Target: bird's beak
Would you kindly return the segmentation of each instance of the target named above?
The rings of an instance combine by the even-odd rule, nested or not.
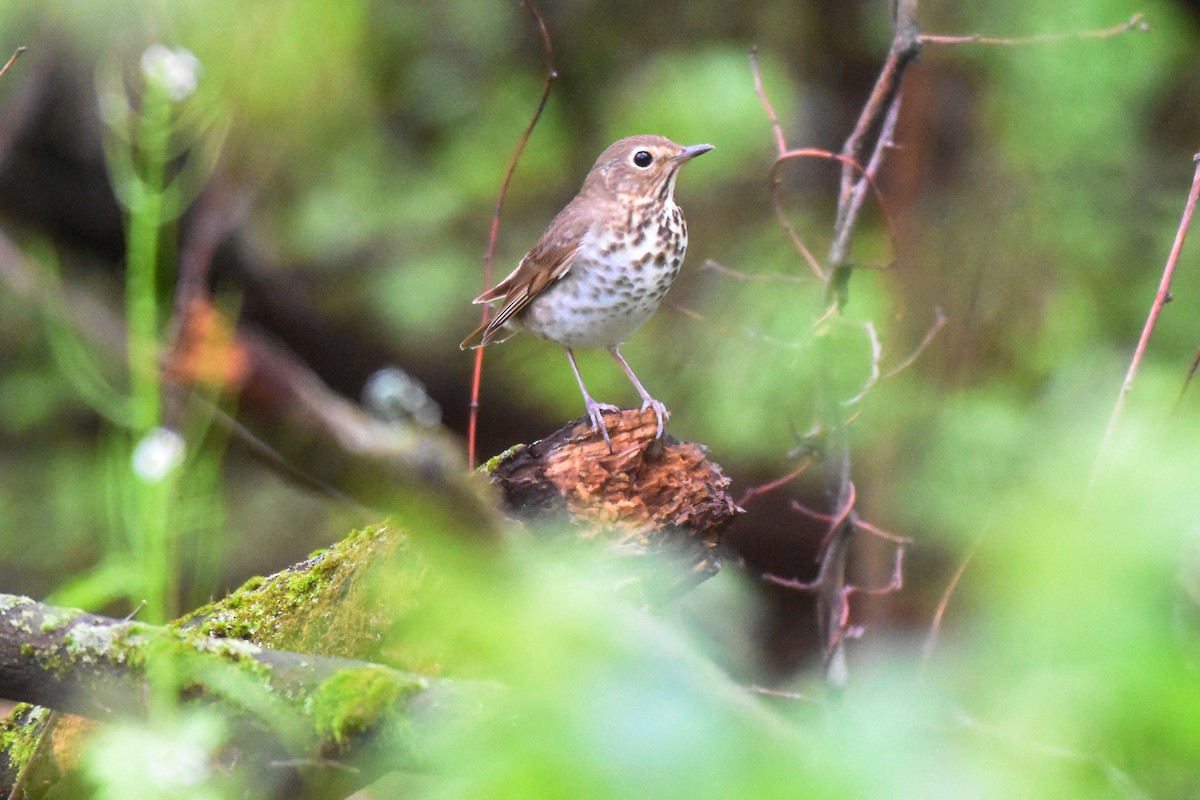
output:
[[[695,157],[714,149],[713,145],[707,144],[701,144],[684,147],[680,154],[676,156],[673,160],[683,162],[687,161]]]

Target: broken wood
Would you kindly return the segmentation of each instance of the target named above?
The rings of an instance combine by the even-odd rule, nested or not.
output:
[[[510,514],[522,520],[570,520],[585,537],[601,537],[625,551],[640,555],[665,552],[682,554],[702,580],[719,570],[718,546],[723,529],[742,512],[728,491],[730,480],[716,463],[711,462],[703,445],[680,441],[668,435],[656,439],[657,420],[652,408],[605,414],[612,450],[584,416],[534,444],[517,446],[489,461],[481,469],[502,491]]]

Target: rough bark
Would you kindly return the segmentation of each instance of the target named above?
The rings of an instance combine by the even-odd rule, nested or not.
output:
[[[489,461],[482,469],[502,490],[510,513],[524,520],[554,518],[574,523],[583,536],[600,536],[626,552],[639,555],[653,553],[682,558],[695,579],[703,579],[720,569],[718,546],[723,529],[742,512],[728,492],[730,481],[718,465],[708,460],[703,445],[679,441],[668,435],[658,440],[653,410],[626,410],[606,416],[612,451],[584,416],[534,444],[517,446]]]

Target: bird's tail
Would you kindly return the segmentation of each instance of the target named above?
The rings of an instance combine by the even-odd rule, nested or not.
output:
[[[494,320],[482,324],[468,335],[460,344],[461,350],[475,349],[492,344],[503,343],[518,333],[521,329],[510,324],[492,327]]]
[[[484,346],[489,343],[487,334],[488,323],[485,322],[470,333],[459,345],[461,350],[475,349]]]

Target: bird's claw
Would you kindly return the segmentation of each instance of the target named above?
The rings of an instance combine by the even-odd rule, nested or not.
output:
[[[643,402],[642,409],[643,411],[651,407],[655,413],[657,421],[657,425],[656,438],[662,438],[664,434],[666,422],[669,418],[670,414],[663,403],[652,398],[648,398]]]
[[[619,407],[611,404],[599,403],[589,398],[586,404],[587,414],[592,423],[592,430],[601,434],[611,454],[613,450],[612,444],[607,430],[607,426],[603,416],[604,411],[616,412],[620,411]]]

